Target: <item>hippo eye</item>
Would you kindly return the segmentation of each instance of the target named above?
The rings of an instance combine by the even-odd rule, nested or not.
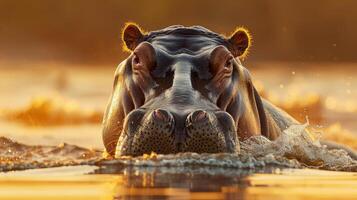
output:
[[[134,71],[134,73],[140,73],[144,75],[149,73],[155,66],[155,52],[152,46],[148,43],[143,42],[145,43],[140,44],[134,51],[132,55],[131,64],[132,62],[132,67]]]
[[[226,61],[225,66],[227,68],[231,68],[233,65],[233,57],[231,57]]]
[[[135,54],[134,53],[133,60],[133,64],[139,64],[140,60],[138,56]]]

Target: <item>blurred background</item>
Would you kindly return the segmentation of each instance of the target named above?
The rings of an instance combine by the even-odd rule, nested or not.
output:
[[[104,63],[113,66],[125,56],[121,50],[121,46],[119,34],[124,23],[128,21],[133,21],[139,24],[146,30],[156,30],[173,24],[192,25],[201,25],[219,33],[229,33],[237,26],[247,27],[253,35],[254,45],[249,60],[260,61],[272,60],[297,61],[307,62],[312,61],[344,62],[357,60],[355,55],[357,27],[355,23],[357,2],[353,0],[323,0],[307,1],[273,0],[251,1],[227,0],[218,2],[213,0],[181,1],[168,1],[164,0],[146,1],[135,0],[131,1],[109,0],[104,2],[89,0],[79,0],[75,1],[67,0],[58,1],[36,0],[27,1],[23,0],[16,1],[6,0],[0,0],[0,51],[1,59],[34,60],[59,60],[68,62],[89,63]]]
[[[69,142],[102,149],[100,133],[100,122],[106,103],[111,91],[114,69],[128,54],[122,51],[120,32],[125,22],[132,21],[138,23],[145,30],[156,30],[175,24],[204,26],[218,33],[229,34],[237,26],[243,26],[249,29],[253,36],[253,46],[248,57],[243,63],[252,73],[257,87],[261,95],[286,110],[301,122],[305,122],[308,115],[313,129],[324,132],[323,137],[345,143],[357,149],[357,143],[347,141],[356,141],[357,115],[356,93],[357,61],[356,51],[357,43],[357,26],[355,25],[357,1],[349,0],[334,1],[330,0],[301,1],[277,0],[245,1],[233,0],[217,1],[209,0],[181,1],[177,0],[131,1],[110,0],[104,1],[82,0],[64,0],[58,1],[38,0],[24,1],[0,0],[0,135],[28,143],[58,144],[60,142]]]

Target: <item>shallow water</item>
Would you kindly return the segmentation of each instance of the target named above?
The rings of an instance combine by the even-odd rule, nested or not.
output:
[[[352,159],[345,150],[330,150],[320,144],[319,139],[312,134],[306,131],[308,124],[302,125],[293,125],[286,129],[275,141],[271,141],[262,136],[254,136],[244,141],[240,142],[241,150],[239,154],[230,154],[226,153],[210,154],[183,153],[168,155],[158,155],[154,153],[137,157],[126,156],[113,158],[103,158],[103,151],[88,149],[74,145],[64,144],[57,146],[44,146],[38,145],[34,146],[18,143],[4,137],[0,138],[1,147],[0,160],[0,169],[3,171],[38,168],[88,164],[102,166],[110,166],[114,168],[118,166],[141,167],[209,167],[226,168],[240,170],[259,170],[271,167],[300,168],[304,167],[343,171],[357,171],[357,160]]]
[[[348,156],[344,150],[329,150],[324,146],[320,144],[318,135],[305,131],[308,124],[291,126],[276,140],[272,141],[260,136],[253,137],[241,143],[241,149],[240,154],[204,154],[186,153],[171,155],[158,155],[154,153],[137,157],[103,158],[104,153],[98,150],[89,149],[69,144],[62,144],[57,146],[29,145],[18,143],[4,137],[0,138],[0,169],[5,172],[0,173],[0,199],[144,199],[291,199],[292,195],[296,199],[357,199],[357,172],[357,161]],[[323,171],[315,169],[324,169],[350,172]]]
[[[305,169],[285,169],[273,168],[262,170],[243,170],[203,167],[196,168],[188,167],[183,168],[163,167],[120,167],[116,168],[108,167],[85,166],[80,166],[30,170],[4,173],[0,174],[0,199],[65,199],[70,200],[87,199],[162,199],[268,199],[342,199],[357,199],[357,173],[352,173]]]

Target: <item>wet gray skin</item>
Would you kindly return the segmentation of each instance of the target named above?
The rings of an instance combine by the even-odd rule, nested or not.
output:
[[[108,153],[117,156],[129,155],[136,156],[153,152],[164,154],[183,152],[212,153],[226,152],[233,153],[239,152],[239,140],[243,140],[253,135],[263,135],[273,140],[279,135],[282,128],[286,128],[294,119],[288,117],[282,121],[276,122],[278,118],[284,118],[285,113],[281,112],[268,103],[262,102],[253,85],[248,70],[242,66],[239,58],[244,56],[250,44],[250,37],[245,29],[238,29],[229,37],[225,37],[200,26],[189,27],[173,26],[161,30],[148,33],[144,33],[134,24],[124,27],[123,40],[128,49],[132,51],[129,57],[122,62],[116,70],[113,91],[103,121],[103,141]]]

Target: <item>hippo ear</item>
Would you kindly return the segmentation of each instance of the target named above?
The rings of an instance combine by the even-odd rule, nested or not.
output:
[[[123,29],[122,34],[122,39],[124,43],[123,49],[126,51],[133,51],[140,42],[142,42],[144,35],[143,31],[142,30],[137,24],[133,23],[126,23]]]
[[[236,30],[231,35],[228,39],[229,44],[230,42],[231,48],[230,50],[235,57],[243,58],[247,55],[249,47],[251,46],[251,37],[247,29],[243,28],[236,28]]]

